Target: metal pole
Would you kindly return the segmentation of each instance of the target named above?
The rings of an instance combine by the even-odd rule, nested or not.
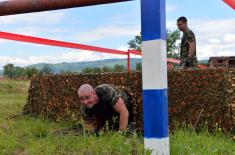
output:
[[[26,13],[36,12],[53,10],[70,8],[77,7],[89,6],[94,5],[111,3],[127,1],[132,1],[130,0],[8,0],[0,2],[0,16],[10,15]]]
[[[0,37],[1,39],[5,39],[24,42],[31,43],[33,43],[45,45],[55,46],[68,48],[79,49],[93,51],[104,53],[114,54],[123,55],[127,55],[127,52],[125,51],[123,51],[112,49],[100,47],[87,45],[81,44],[76,43],[68,42],[61,41],[48,39],[35,37],[29,36],[24,35],[16,34],[5,32],[0,31]]]
[[[127,56],[127,60],[128,70],[129,75],[130,73],[130,69],[131,71],[130,66],[130,51],[128,50]]]
[[[144,116],[144,138],[145,148],[151,150],[153,155],[169,155],[169,147],[168,124],[168,105],[167,82],[167,69],[166,46],[166,32],[165,9],[165,0],[141,0],[141,23],[142,45],[143,59],[142,57],[143,70],[142,68],[143,84],[143,94]]]

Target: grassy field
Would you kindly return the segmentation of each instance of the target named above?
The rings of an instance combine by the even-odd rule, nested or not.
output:
[[[76,155],[125,155],[132,154],[134,155],[149,154],[148,150],[144,153],[143,137],[139,136],[126,137],[118,133],[112,132],[100,134],[99,137],[93,135],[89,135],[84,132],[78,136],[73,133],[69,134],[64,134],[56,132],[57,134],[53,131],[58,131],[73,126],[73,124],[69,122],[61,122],[59,123],[51,122],[41,119],[23,116],[19,115],[21,113],[27,97],[27,90],[29,85],[29,81],[19,81],[1,80],[0,83],[0,155]],[[212,135],[206,132],[198,134],[189,130],[177,130],[174,135],[170,135],[170,149],[172,155],[235,155],[235,142],[226,136],[218,133]],[[11,117],[15,115],[19,117]]]

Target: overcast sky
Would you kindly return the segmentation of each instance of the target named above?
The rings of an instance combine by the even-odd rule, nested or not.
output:
[[[86,7],[60,10],[55,11],[6,16],[0,17],[0,31],[16,33],[33,36],[91,45],[124,50],[128,48],[127,42],[140,32],[140,0],[134,1]],[[180,16],[187,16],[189,28],[194,31],[197,39],[197,55],[200,60],[207,59],[212,56],[235,56],[235,11],[228,6],[221,0],[166,0],[166,18],[167,28],[173,30],[177,29],[176,24],[176,19]],[[86,61],[111,58],[118,58],[121,56],[93,52],[76,50],[72,49],[24,43],[0,39],[0,68],[6,64],[11,63],[21,66],[43,62],[50,63],[71,62]]]

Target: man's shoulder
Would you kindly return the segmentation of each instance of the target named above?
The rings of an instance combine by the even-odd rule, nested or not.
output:
[[[192,42],[196,40],[195,37],[195,36],[192,30],[188,29],[185,31],[185,36],[186,40]]]
[[[121,96],[119,90],[117,89],[116,88],[114,85],[110,84],[104,84],[97,86],[95,89],[95,90],[97,94],[97,95],[102,102],[104,102],[108,103],[113,106],[114,104],[115,106],[115,104],[120,96]]]
[[[98,86],[95,88],[96,91],[101,90],[110,90],[114,89],[114,85],[110,84],[102,84]]]
[[[193,31],[191,29],[187,29],[185,32],[185,35],[190,36],[195,36]]]

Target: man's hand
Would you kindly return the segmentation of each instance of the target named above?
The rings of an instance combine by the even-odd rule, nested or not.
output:
[[[95,131],[96,128],[95,127],[94,123],[91,121],[84,121],[84,128],[89,131]]]

